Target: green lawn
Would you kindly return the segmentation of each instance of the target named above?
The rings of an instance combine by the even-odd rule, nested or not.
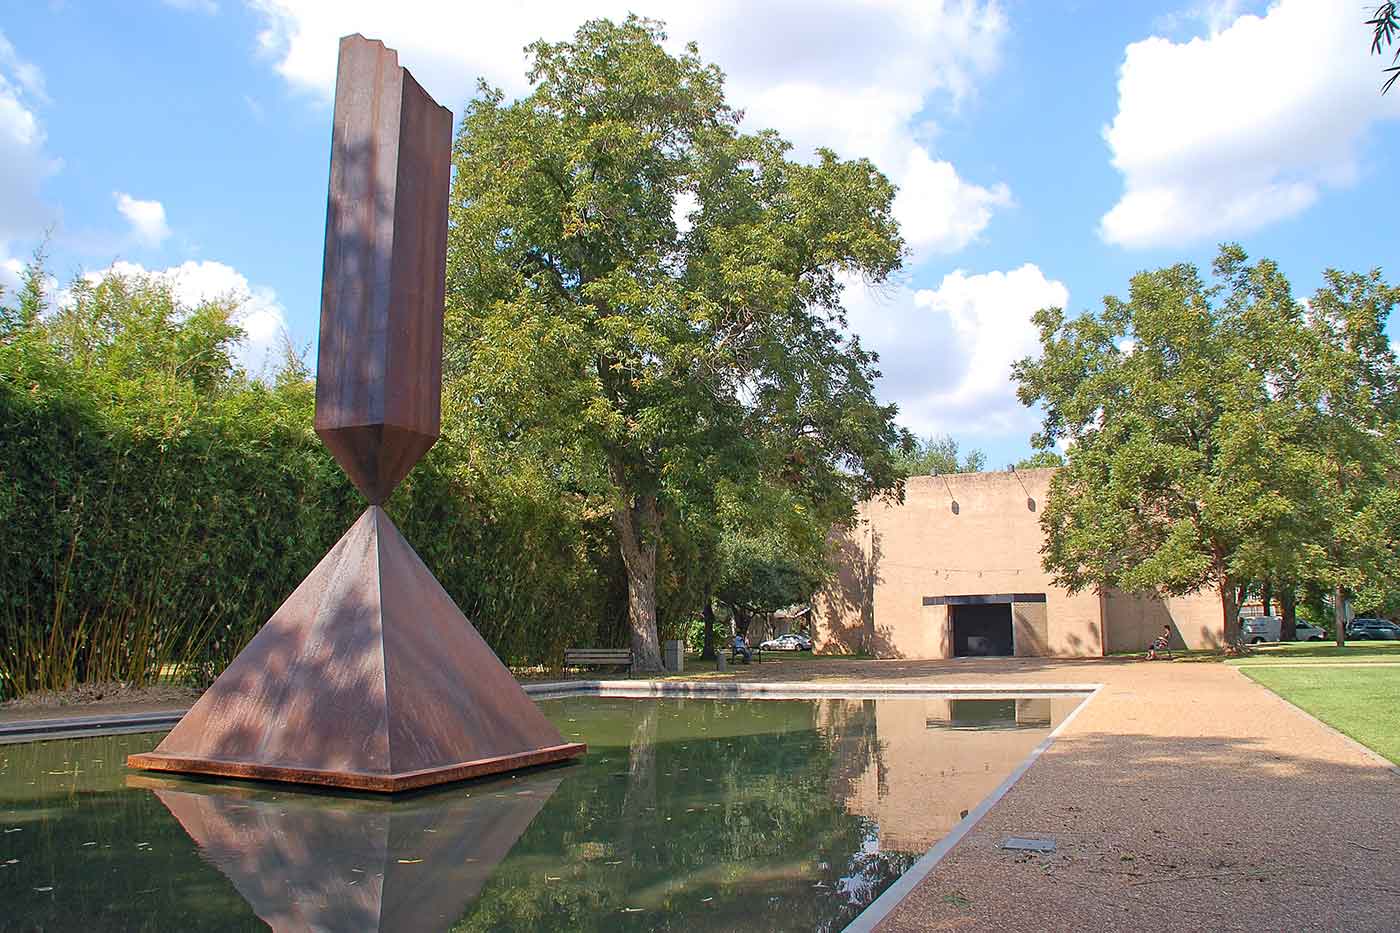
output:
[[[1254,647],[1255,654],[1246,658],[1236,659],[1230,662],[1242,666],[1260,664],[1274,664],[1296,660],[1345,661],[1368,661],[1386,660],[1400,663],[1400,642],[1370,641],[1350,641],[1343,649],[1330,642],[1309,642],[1259,645]]]
[[[1259,664],[1255,658],[1236,663],[1247,676],[1342,732],[1400,765],[1400,666],[1373,664],[1325,665],[1304,660],[1298,663]],[[1400,652],[1392,648],[1382,654],[1393,661],[1400,661]],[[1355,659],[1356,655],[1346,654],[1347,659]]]

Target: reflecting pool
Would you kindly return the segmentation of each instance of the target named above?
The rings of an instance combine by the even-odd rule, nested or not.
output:
[[[155,747],[161,733],[0,745],[0,930],[456,930],[839,930],[995,788],[1078,703],[1080,697],[746,700],[570,697],[540,704],[566,737],[587,741],[590,752],[576,763],[393,798],[300,790],[272,784],[176,778],[126,770],[126,755]]]

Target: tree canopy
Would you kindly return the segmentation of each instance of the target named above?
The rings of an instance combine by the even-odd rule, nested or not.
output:
[[[898,490],[902,478],[893,451],[908,442],[873,395],[877,359],[846,331],[841,289],[845,275],[880,282],[900,267],[905,248],[891,211],[894,187],[870,162],[820,150],[810,164],[790,158],[791,146],[772,131],[740,132],[740,115],[725,102],[722,74],[691,46],[677,56],[666,52],[661,24],[631,16],[624,22],[586,22],[570,41],[530,45],[532,91],[516,102],[484,84],[467,108],[455,145],[449,240],[447,365],[449,393],[478,432],[548,459],[568,482],[606,502],[627,574],[631,640],[640,668],[658,668],[656,577],[658,548],[665,521],[717,514],[717,490],[772,482],[827,520],[848,519],[857,499]]]
[[[962,453],[958,442],[950,433],[916,438],[912,448],[895,448],[894,454],[897,465],[909,476],[920,476],[983,471],[986,466],[985,452],[974,448]]]
[[[1192,265],[1182,264],[1133,276],[1127,300],[1106,297],[1102,312],[1069,319],[1060,308],[1037,312],[1043,353],[1013,367],[1022,403],[1042,406],[1045,420],[1033,443],[1047,449],[1061,438],[1069,443],[1068,465],[1054,477],[1042,522],[1046,535],[1044,565],[1071,591],[1093,586],[1181,594],[1210,586],[1220,593],[1226,635],[1234,634],[1240,588],[1248,580],[1275,579],[1328,584],[1342,594],[1388,574],[1384,562],[1400,542],[1394,491],[1400,472],[1400,377],[1383,326],[1400,293],[1384,283],[1378,270],[1361,276],[1328,271],[1327,285],[1307,303],[1296,301],[1279,267],[1267,259],[1251,264],[1239,246],[1226,245],[1214,263],[1215,281],[1209,284]]]
[[[1013,464],[1014,470],[1052,468],[1063,466],[1065,462],[1064,457],[1056,451],[1047,449],[1036,451]]]

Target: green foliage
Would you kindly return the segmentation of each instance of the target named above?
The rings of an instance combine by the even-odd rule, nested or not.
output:
[[[608,708],[565,699],[571,727],[588,736],[591,754],[576,767],[582,773],[561,784],[452,930],[631,930],[839,929],[917,859],[917,855],[869,845],[878,828],[869,820],[848,812],[850,787],[836,781],[848,776],[851,785],[882,765],[873,703],[763,704],[694,703],[624,704]],[[866,883],[839,889],[841,878],[858,878]]]
[[[1366,21],[1366,25],[1373,26],[1371,53],[1375,55],[1383,55],[1390,46],[1394,45],[1397,34],[1400,34],[1400,13],[1395,2],[1387,2],[1375,7],[1372,19]],[[1382,70],[1390,77],[1382,85],[1382,94],[1387,93],[1400,77],[1400,49],[1396,49],[1392,57],[1392,65]]]
[[[1065,463],[1065,458],[1056,451],[1047,449],[1036,451],[1015,463],[1014,468],[1018,470],[1023,470],[1062,467]]]
[[[897,465],[907,476],[922,476],[959,473],[982,472],[986,467],[986,457],[984,452],[974,448],[961,455],[959,442],[949,434],[915,438],[912,448],[895,447],[892,452]]]
[[[1216,283],[1207,285],[1193,266],[1179,265],[1134,276],[1127,301],[1106,297],[1102,313],[1069,319],[1058,308],[1038,312],[1043,356],[1015,364],[1021,401],[1044,406],[1044,423],[1033,443],[1047,449],[1062,437],[1070,441],[1068,465],[1056,474],[1041,522],[1046,534],[1045,565],[1068,588],[1109,587],[1180,594],[1210,586],[1220,592],[1227,631],[1233,631],[1236,591],[1248,580],[1282,580],[1350,591],[1391,586],[1400,549],[1400,371],[1383,329],[1400,292],[1384,284],[1378,271],[1361,276],[1328,271],[1328,284],[1306,305],[1293,299],[1288,281],[1268,259],[1251,265],[1239,246],[1226,245],[1215,262]]]
[[[784,607],[807,601],[822,581],[822,568],[803,555],[793,553],[786,538],[775,534],[748,536],[729,532],[720,541],[720,553],[723,572],[716,594],[724,603],[747,614],[771,612]]]
[[[740,134],[737,114],[725,103],[722,74],[691,46],[675,56],[665,51],[660,24],[630,16],[625,22],[589,21],[567,42],[533,44],[532,93],[513,104],[485,85],[468,107],[456,141],[449,235],[447,373],[460,389],[456,401],[473,432],[551,462],[561,483],[610,511],[628,578],[630,632],[643,667],[657,666],[658,560],[673,529],[714,526],[720,488],[778,482],[833,519],[850,516],[858,498],[898,489],[901,478],[891,451],[906,440],[874,396],[875,358],[844,332],[842,275],[881,281],[899,267],[904,249],[892,213],[893,185],[866,160],[843,161],[824,150],[812,165],[787,159],[790,145],[771,132]]]
[[[238,331],[232,303],[218,301],[183,308],[159,280],[111,276],[97,284],[77,280],[69,307],[48,309],[41,288],[21,295],[0,341],[0,521],[6,529],[8,559],[0,564],[0,696],[108,679],[144,684],[171,672],[201,681],[222,669],[353,521],[364,505],[311,430],[315,393],[303,363],[286,366],[271,386],[250,380],[230,363]],[[442,583],[502,657],[517,664],[556,661],[569,640],[593,642],[616,608],[608,603],[616,571],[606,522],[560,491],[557,480],[526,460],[507,464],[473,445],[458,423],[448,423],[442,439],[391,500],[390,512]],[[44,271],[35,263],[27,281],[42,283]]]

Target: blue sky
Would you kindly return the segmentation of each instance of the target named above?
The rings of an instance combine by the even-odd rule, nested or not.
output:
[[[766,3],[520,3],[501,5],[283,0],[135,0],[129,3],[37,1],[0,10],[0,280],[11,285],[16,267],[50,229],[51,270],[62,280],[112,267],[167,272],[190,297],[232,290],[248,294],[246,356],[256,367],[285,328],[299,348],[313,344],[317,320],[336,38],[354,30],[385,40],[436,98],[459,114],[479,75],[515,94],[525,90],[522,45],[534,38],[564,39],[587,15],[623,16],[629,9],[666,20],[675,43],[693,40],[728,73],[731,102],[747,110],[751,127],[773,126],[797,143],[799,155],[818,144],[874,159],[901,187],[897,209],[913,251],[906,271],[876,294],[854,283],[848,296],[852,325],[882,356],[882,395],[900,404],[903,422],[918,432],[949,432],[999,466],[1028,452],[1035,416],[1017,406],[1006,367],[1035,346],[1029,315],[1045,303],[1095,309],[1104,294],[1123,294],[1134,271],[1184,260],[1207,266],[1219,241],[1238,240],[1252,254],[1278,260],[1303,296],[1319,287],[1322,269],[1384,266],[1399,280],[1400,91],[1379,97],[1381,60],[1369,56],[1363,6],[1349,0],[1085,3],[1062,0],[888,0],[866,3],[783,0]]]

